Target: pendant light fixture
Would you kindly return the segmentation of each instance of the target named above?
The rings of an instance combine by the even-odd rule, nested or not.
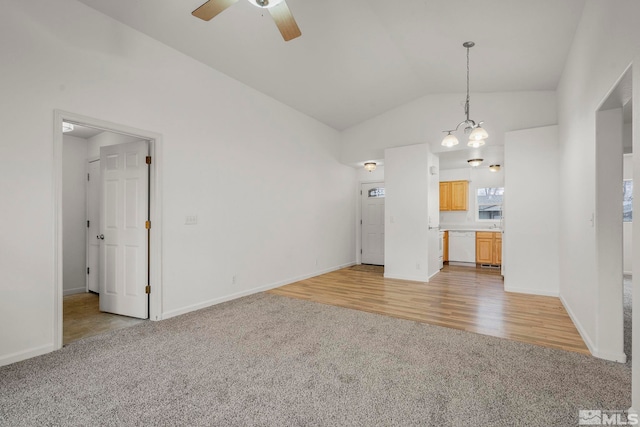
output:
[[[466,119],[458,124],[455,129],[442,131],[448,133],[442,141],[442,145],[446,147],[452,147],[458,144],[459,142],[456,136],[451,133],[456,132],[460,127],[464,125],[464,130],[465,134],[469,134],[468,146],[475,148],[477,148],[485,144],[485,139],[489,138],[486,130],[481,127],[482,121],[477,123],[473,120],[470,119],[470,97],[469,60],[469,50],[476,44],[472,41],[468,41],[462,44],[467,50],[467,87],[465,107],[465,111]]]
[[[475,158],[477,159],[470,159],[468,160],[468,164],[472,167],[477,167],[482,163],[484,159],[480,158]]]

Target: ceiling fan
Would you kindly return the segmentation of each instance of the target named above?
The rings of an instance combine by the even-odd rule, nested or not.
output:
[[[267,9],[273,18],[277,26],[285,41],[291,40],[300,36],[301,32],[288,7],[285,0],[247,0],[252,4],[263,9]],[[196,17],[208,21],[223,11],[237,2],[239,0],[209,0],[191,13]]]

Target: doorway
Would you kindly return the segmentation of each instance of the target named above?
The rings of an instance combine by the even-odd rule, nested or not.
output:
[[[54,131],[56,224],[55,247],[56,282],[54,289],[54,348],[61,348],[63,343],[63,316],[69,298],[80,291],[95,291],[97,282],[102,282],[98,287],[101,310],[155,320],[161,320],[162,285],[160,264],[161,256],[161,240],[160,181],[161,139],[158,134],[61,111],[55,111]],[[73,258],[66,252],[67,220],[70,198],[62,189],[66,180],[68,155],[62,151],[65,144],[62,129],[63,122],[93,130],[95,138],[90,146],[85,148],[86,155],[81,166],[87,184],[83,192],[85,203],[81,233],[86,252],[82,258],[86,266],[83,289],[76,288],[74,292],[68,291],[66,270]],[[95,307],[97,292],[78,302],[76,309],[101,314]],[[100,213],[96,215],[96,188],[108,188],[99,195],[103,206],[120,206],[119,210],[100,209]],[[132,296],[137,296],[145,305],[136,304],[136,313],[128,312]],[[118,315],[123,319],[106,321],[118,328],[132,322],[120,321],[129,318]],[[91,176],[99,171],[102,178],[91,183]],[[106,198],[118,199],[117,203],[105,203]],[[113,298],[119,291],[122,297],[114,302]],[[111,299],[110,307],[104,306],[103,301]],[[99,151],[103,151],[103,160],[99,161]],[[96,262],[96,248],[100,259]],[[136,268],[129,267],[134,260]]]
[[[384,238],[385,220],[385,191],[384,182],[361,183],[361,264],[384,265],[384,248],[385,242]]]
[[[604,99],[596,112],[596,210],[592,222],[595,228],[598,295],[597,332],[597,356],[624,363],[628,360],[631,350],[630,340],[631,334],[631,276],[625,276],[624,259],[624,217],[632,212],[625,212],[625,203],[623,192],[626,187],[624,172],[632,176],[632,171],[624,171],[625,161],[624,155],[632,151],[631,130],[632,87],[632,67],[629,66]],[[632,203],[626,203],[626,208],[630,208]]]

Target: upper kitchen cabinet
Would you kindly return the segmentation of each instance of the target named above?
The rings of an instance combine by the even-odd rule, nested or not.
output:
[[[440,183],[440,211],[464,211],[468,210],[468,181],[444,181]]]
[[[440,209],[442,211],[447,211],[451,210],[451,182],[439,182],[440,190],[439,188]]]

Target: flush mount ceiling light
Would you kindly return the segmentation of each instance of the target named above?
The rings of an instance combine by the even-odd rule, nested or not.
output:
[[[495,165],[491,165],[489,166],[489,170],[492,172],[498,172],[500,170],[501,166],[497,164]]]
[[[376,169],[377,165],[375,162],[368,162],[364,163],[364,169],[370,172],[374,171]]]
[[[472,167],[476,167],[480,165],[483,161],[483,159],[479,159],[481,158],[477,159],[472,159],[468,160],[468,164]]]
[[[465,134],[469,134],[469,139],[468,146],[476,148],[485,144],[485,139],[489,138],[486,130],[481,127],[482,121],[477,123],[473,120],[470,119],[470,111],[469,58],[469,50],[476,44],[470,40],[462,44],[467,50],[467,89],[465,107],[465,111],[466,119],[458,124],[455,129],[442,131],[447,133],[441,144],[446,147],[451,147],[457,145],[459,142],[456,136],[451,133],[456,132],[460,127],[464,125],[463,129]]]
[[[63,133],[65,133],[70,132],[74,130],[74,125],[70,123],[64,122],[62,124],[62,129]]]

